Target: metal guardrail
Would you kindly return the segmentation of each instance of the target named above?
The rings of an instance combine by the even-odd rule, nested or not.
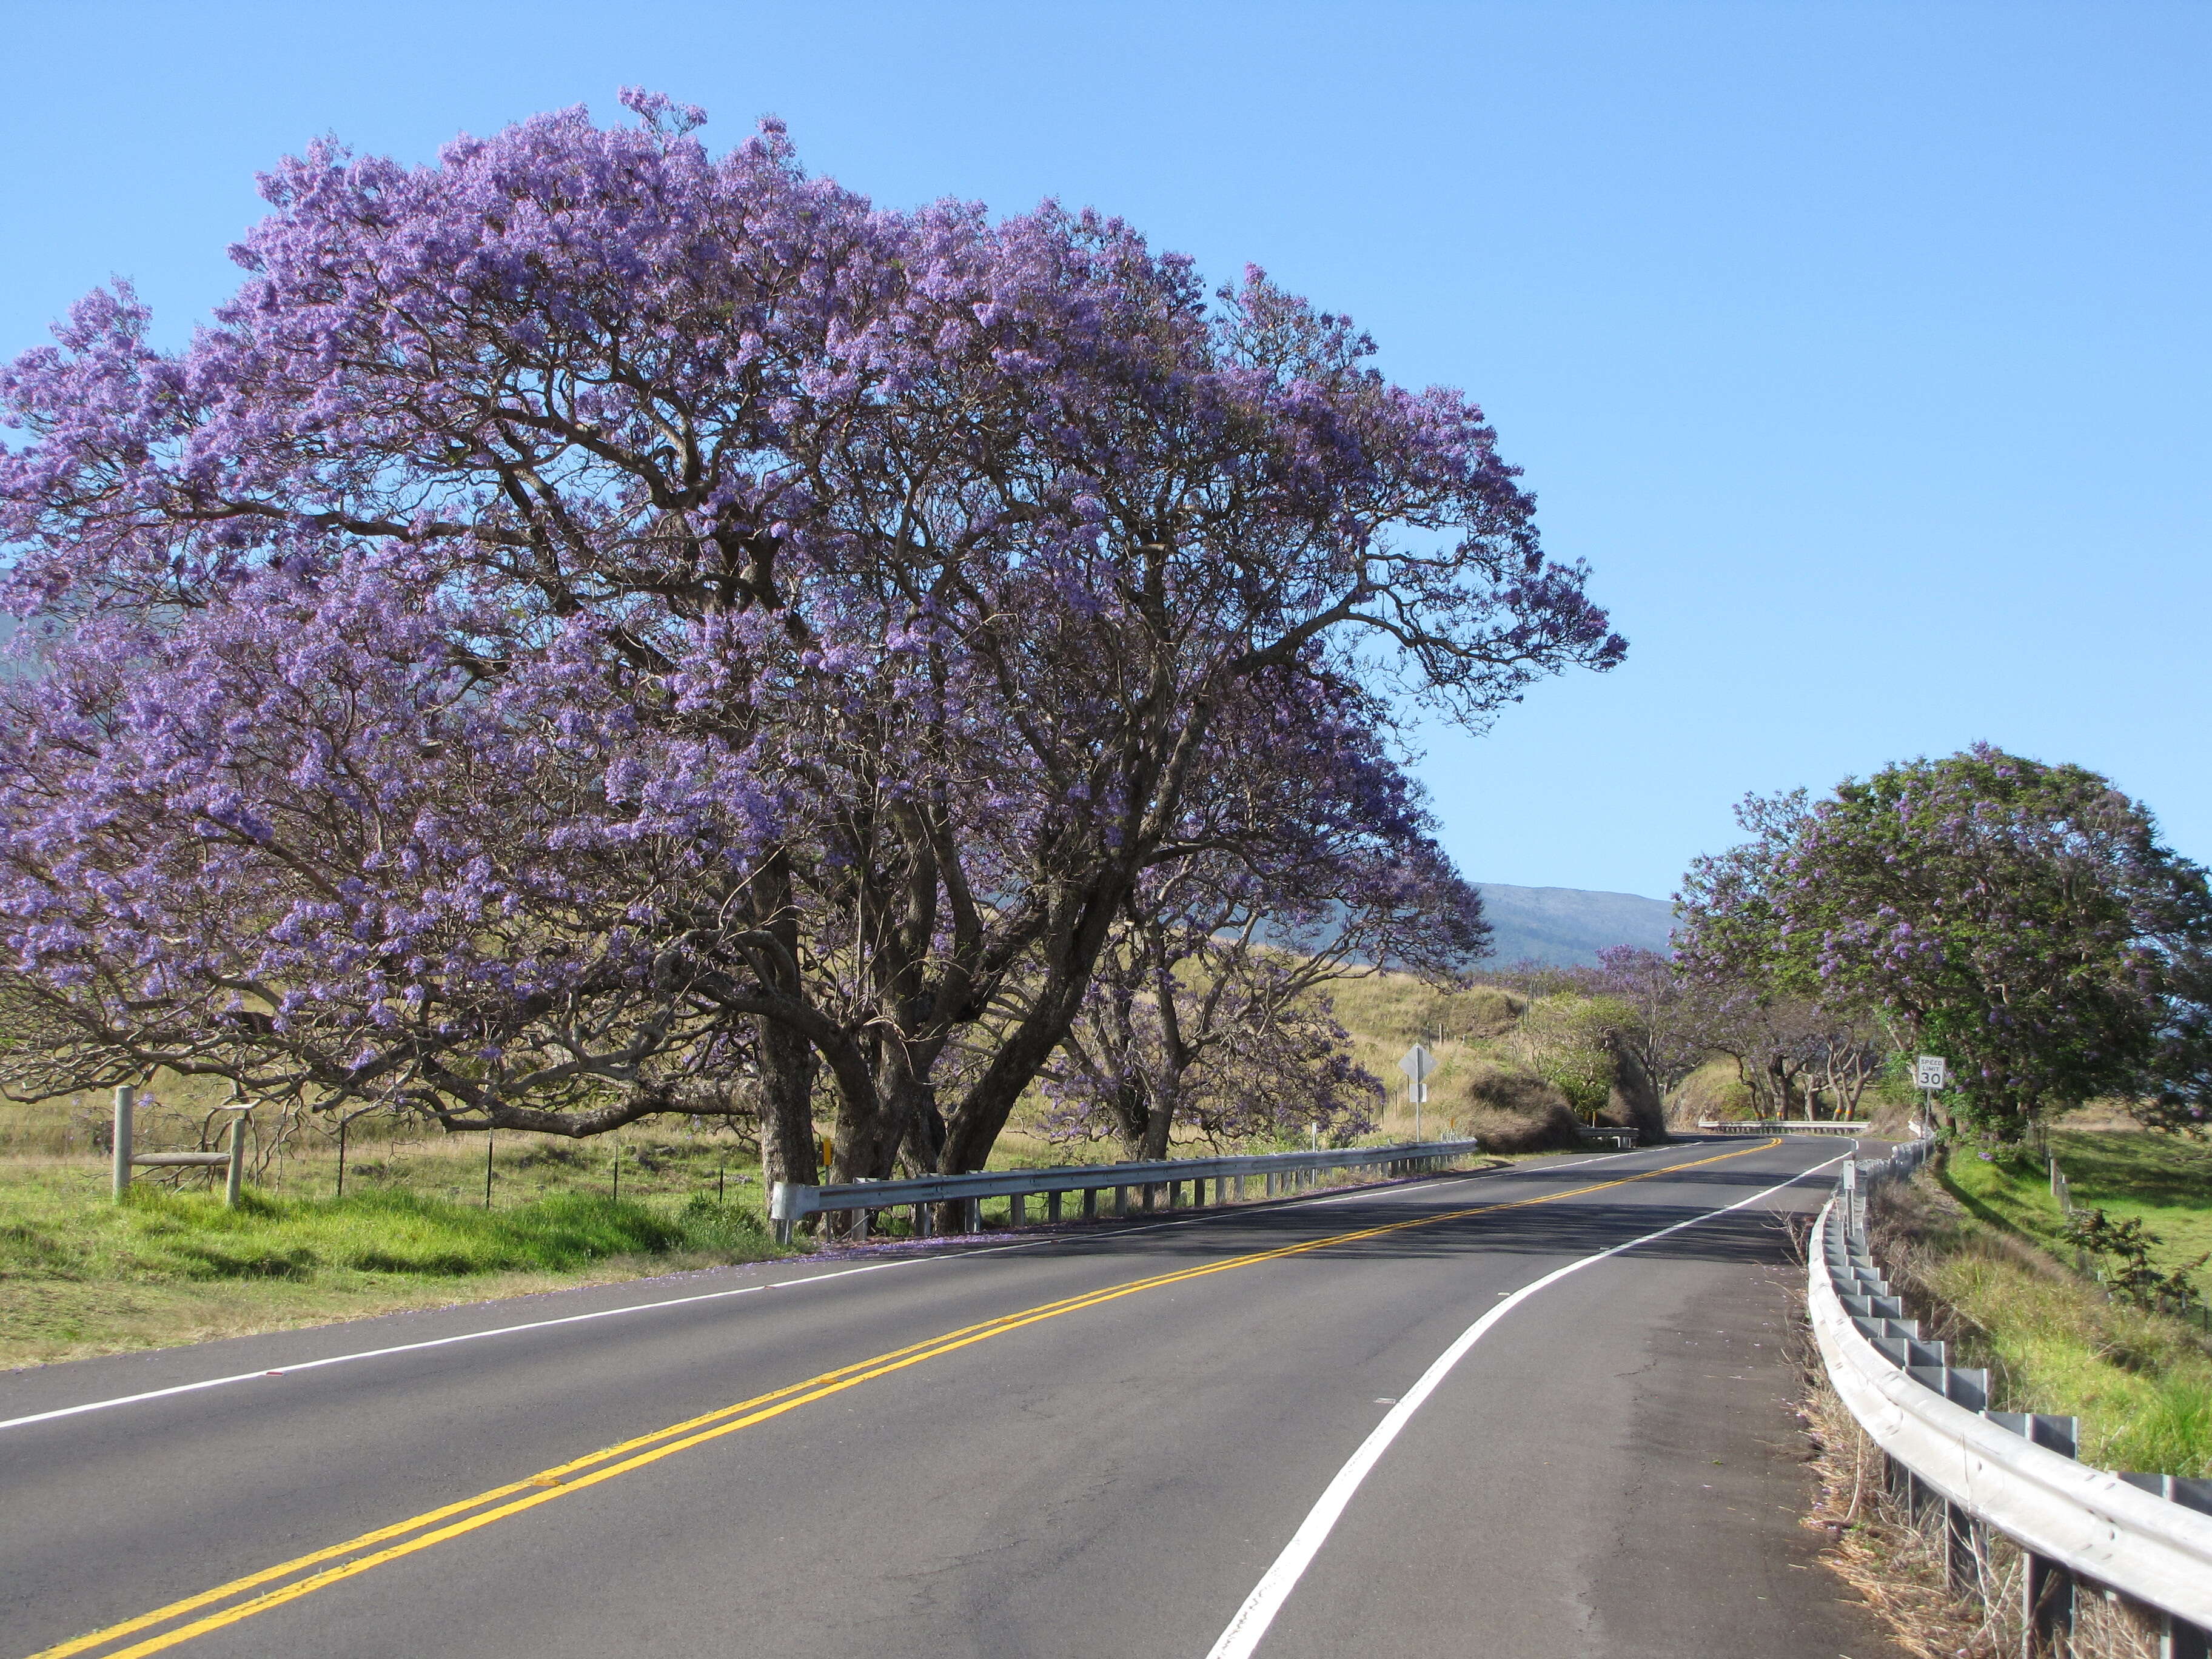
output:
[[[1777,1133],[1804,1133],[1858,1137],[1872,1135],[1875,1127],[1869,1121],[1793,1120],[1784,1118],[1727,1121],[1700,1120],[1696,1127],[1702,1133],[1711,1134],[1771,1135]]]
[[[244,1160],[244,1136],[248,1103],[224,1109],[234,1113],[228,1133],[228,1150],[142,1153],[134,1150],[134,1121],[137,1091],[134,1085],[120,1085],[114,1091],[112,1147],[112,1188],[113,1198],[119,1203],[129,1188],[134,1167],[205,1167],[222,1169],[226,1173],[226,1205],[236,1208],[241,1200]]]
[[[1260,1176],[1267,1198],[1316,1185],[1323,1171],[1382,1167],[1394,1175],[1421,1174],[1480,1152],[1480,1141],[1473,1139],[1228,1158],[1181,1159],[999,1171],[814,1186],[778,1182],[771,1189],[769,1213],[779,1239],[788,1242],[796,1222],[823,1213],[858,1213],[857,1236],[866,1237],[869,1213],[912,1206],[916,1237],[930,1236],[933,1206],[960,1203],[963,1232],[979,1230],[981,1200],[1001,1196],[1012,1200],[1011,1225],[1024,1224],[1028,1196],[1043,1195],[1048,1224],[1062,1220],[1067,1195],[1078,1195],[1083,1219],[1098,1217],[1102,1193],[1114,1194],[1109,1214],[1128,1215],[1132,1191],[1139,1194],[1139,1210],[1152,1212],[1164,1190],[1166,1209],[1206,1206],[1205,1185],[1213,1182],[1216,1206],[1246,1197],[1248,1180]],[[1178,1194],[1188,1186],[1189,1204],[1178,1205]]]
[[[1980,1582],[1990,1530],[2005,1534],[2023,1550],[2023,1656],[2043,1652],[2057,1632],[2072,1627],[2075,1578],[2103,1585],[2155,1611],[2165,1621],[2160,1652],[2172,1659],[2205,1659],[2212,1620],[2212,1481],[2117,1474],[2076,1462],[2077,1419],[1989,1411],[1987,1371],[1948,1365],[1945,1343],[1926,1340],[1872,1261],[1864,1232],[1866,1194],[1875,1182],[1908,1173],[1925,1160],[1933,1142],[1923,1139],[1881,1160],[1847,1162],[1836,1195],[1820,1214],[1809,1262],[1808,1299],[1813,1327],[1830,1379],[1848,1410],[1887,1456],[1893,1486],[1916,1518],[1942,1504],[1948,1564],[1954,1588]]]
[[[1577,1139],[1585,1145],[1607,1144],[1618,1151],[1632,1150],[1637,1146],[1640,1138],[1640,1131],[1633,1127],[1599,1126],[1577,1125]]]

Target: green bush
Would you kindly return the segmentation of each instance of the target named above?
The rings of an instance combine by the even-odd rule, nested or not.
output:
[[[1519,1034],[1533,1073],[1560,1091],[1583,1120],[1594,1121],[1609,1102],[1619,1067],[1609,1035],[1625,1021],[1626,1012],[1615,999],[1565,993],[1537,999],[1523,1016]]]
[[[766,1255],[772,1248],[769,1229],[757,1212],[746,1206],[726,1205],[701,1194],[692,1196],[678,1218],[689,1248],[697,1251],[749,1255]]]

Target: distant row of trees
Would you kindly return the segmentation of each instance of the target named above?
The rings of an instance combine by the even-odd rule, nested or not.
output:
[[[1856,1113],[1867,1090],[1890,1061],[1893,1034],[1867,1005],[1802,1000],[1742,979],[1701,975],[1672,954],[1624,945],[1601,951],[1595,967],[1526,966],[1485,972],[1484,978],[1510,986],[1529,998],[1515,1029],[1521,1062],[1587,1117],[1607,1107],[1626,1070],[1662,1099],[1715,1059],[1728,1060],[1760,1115],[1843,1118]]]
[[[590,1136],[656,1113],[755,1121],[773,1177],[814,1180],[817,1115],[833,1121],[837,1179],[980,1166],[1018,1103],[1042,1086],[1061,1119],[1157,1152],[1176,1123],[1237,1133],[1258,1112],[1354,1123],[1376,1101],[1314,993],[1338,962],[1454,972],[1485,946],[1479,900],[1443,858],[1393,745],[1411,698],[1477,728],[1538,678],[1621,654],[1577,568],[1548,562],[1481,412],[1454,392],[1386,382],[1360,333],[1252,273],[1216,295],[1121,222],[1048,208],[998,222],[958,203],[893,214],[800,168],[778,125],[718,158],[692,137],[698,113],[633,94],[639,125],[597,128],[580,110],[538,118],[414,170],[320,145],[266,179],[272,214],[239,246],[245,285],[182,352],[158,350],[128,289],[97,293],[0,378],[0,534],[21,659],[0,690],[0,1083],[20,1097],[173,1069],[325,1109],[388,1107],[446,1124]]]

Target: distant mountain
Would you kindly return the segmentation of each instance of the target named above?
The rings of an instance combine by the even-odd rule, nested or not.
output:
[[[1492,962],[1501,965],[1527,959],[1555,966],[1595,965],[1599,950],[1629,944],[1656,951],[1666,950],[1674,918],[1670,902],[1626,893],[1478,883],[1486,914],[1494,931]]]

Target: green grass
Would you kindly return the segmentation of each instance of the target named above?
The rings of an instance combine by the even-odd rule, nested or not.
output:
[[[2078,1415],[2083,1421],[2083,1460],[2109,1468],[2212,1476],[2212,1358],[2198,1330],[2188,1323],[2112,1302],[2044,1247],[2063,1246],[2063,1221],[2039,1165],[2031,1158],[1991,1160],[1955,1153],[1929,1188],[1905,1200],[1911,1275],[1966,1321],[1959,1362],[1989,1365],[1998,1408]],[[2208,1195],[2192,1183],[2200,1149],[2160,1138],[2119,1133],[2053,1136],[2063,1168],[2094,1170],[2115,1210],[2123,1197],[2171,1238],[2201,1224]],[[2093,1200],[2075,1178],[2076,1204]]]
[[[2212,1145],[2145,1131],[2053,1131],[2048,1138],[2078,1207],[2100,1207],[2116,1220],[2138,1216],[2163,1242],[2153,1259],[2169,1271],[2212,1250]],[[2040,1160],[2029,1154],[1983,1158],[1963,1151],[1948,1163],[1949,1179],[1959,1194],[1993,1220],[2063,1254],[2068,1254],[2064,1218]],[[2212,1274],[2197,1280],[2205,1288]]]
[[[2194,1475],[2212,1474],[2212,1360],[2179,1322],[2106,1302],[2094,1288],[1966,1244],[1922,1267],[1922,1276],[1936,1293],[1978,1326],[1981,1352],[1971,1357],[1991,1367],[1998,1408],[2074,1414],[2083,1419],[2083,1460],[2105,1468]]]
[[[518,1271],[570,1272],[610,1256],[726,1249],[762,1238],[749,1213],[699,1204],[672,1216],[642,1204],[574,1194],[538,1200],[504,1211],[489,1211],[401,1191],[372,1192],[340,1199],[273,1199],[249,1192],[234,1211],[213,1197],[142,1189],[126,1203],[59,1225],[21,1220],[0,1227],[0,1275],[91,1276],[163,1279],[279,1279],[305,1280],[330,1270],[447,1277]]]
[[[0,1165],[0,1366],[216,1337],[763,1257],[777,1253],[759,1213],[737,1188],[726,1205],[695,1179],[673,1196],[633,1191],[655,1184],[650,1174],[628,1179],[620,1201],[600,1191],[554,1190],[494,1206],[361,1180],[350,1171],[346,1197],[285,1195],[250,1189],[236,1211],[209,1194],[140,1185],[122,1206],[108,1201],[100,1170],[77,1160],[18,1160]],[[537,1185],[519,1177],[507,1186],[511,1196]]]

